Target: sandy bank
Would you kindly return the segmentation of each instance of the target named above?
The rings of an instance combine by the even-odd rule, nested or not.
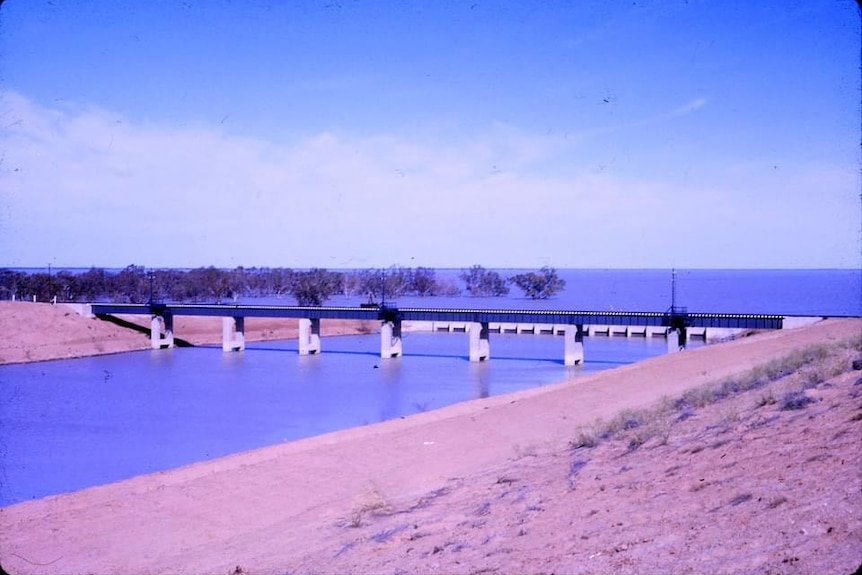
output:
[[[627,408],[645,406],[693,387],[743,372],[770,359],[808,345],[832,342],[862,333],[862,320],[826,321],[811,327],[774,332],[664,357],[543,388],[470,402],[399,420],[285,444],[74,493],[0,509],[0,562],[9,571],[35,573],[120,573],[477,572],[488,566],[492,572],[575,572],[585,550],[603,551],[599,531],[626,534],[620,545],[637,546],[650,558],[650,536],[623,528],[636,511],[627,504],[661,496],[635,478],[603,496],[603,509],[588,517],[589,491],[576,496],[565,482],[573,467],[567,446],[579,427]],[[707,558],[733,535],[735,526],[720,514],[703,519],[710,511],[708,496],[674,510],[678,497],[666,490],[659,506],[640,520],[645,528],[667,521],[671,530],[654,553],[677,553],[688,548],[688,571],[715,571],[715,564],[698,569],[698,557]],[[842,455],[820,474],[815,464],[800,469],[820,486],[818,505],[842,509],[841,544],[858,543],[859,524],[846,519],[849,513],[859,518],[859,421],[831,443]],[[797,435],[816,437],[818,452],[791,453],[761,479],[793,487],[792,465],[818,453],[836,432],[815,423],[757,444],[769,450],[790,450]],[[762,455],[744,467],[722,471],[720,458],[684,480],[697,484],[719,475],[739,486],[740,505],[752,498],[744,490]],[[626,563],[625,553],[612,563],[594,563],[590,571],[642,572],[643,559]],[[861,409],[859,397],[842,402],[830,397],[837,407],[829,412],[849,420],[846,409]],[[524,497],[505,509],[494,502],[501,485],[511,497],[520,488]],[[759,553],[775,551],[778,534],[768,533],[753,543]],[[642,462],[637,476],[674,466],[654,458]],[[416,522],[424,509],[436,509],[435,531]],[[787,556],[787,573],[812,566],[799,557]],[[718,525],[709,532],[696,531],[680,518],[691,515],[699,525]],[[362,523],[377,511],[391,523],[386,526]],[[578,520],[593,521],[595,532],[585,538]],[[535,510],[536,523],[525,525],[524,506]],[[651,569],[661,573],[681,558],[669,556],[669,561]],[[618,471],[628,464],[617,457],[608,464]],[[535,462],[537,471],[527,473],[524,462]],[[450,507],[443,496],[458,491]],[[557,476],[563,483],[538,484]],[[791,531],[813,528],[785,525]],[[539,560],[555,558],[547,568]]]
[[[127,328],[94,318],[84,318],[65,305],[42,303],[2,301],[0,305],[0,332],[12,336],[0,339],[0,365],[5,364],[72,358],[150,349],[149,333]],[[222,331],[221,317],[187,317],[176,317],[174,328],[176,337],[193,345],[212,345],[221,343]],[[246,322],[246,341],[262,341],[297,338],[298,320],[271,318],[248,318]],[[348,320],[329,320],[322,322],[321,329],[324,336],[373,333],[377,328],[374,323]],[[143,330],[150,328],[147,316],[119,316]]]

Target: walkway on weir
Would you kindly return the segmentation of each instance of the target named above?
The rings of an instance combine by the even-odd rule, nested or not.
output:
[[[583,362],[583,334],[591,326],[622,326],[642,328],[645,336],[650,327],[663,328],[668,341],[668,350],[675,351],[685,345],[688,328],[782,329],[784,316],[760,314],[689,313],[683,308],[674,308],[665,312],[630,312],[500,309],[440,308],[399,307],[383,305],[373,305],[332,307],[196,304],[131,304],[91,303],[90,312],[97,316],[115,314],[150,315],[153,348],[173,347],[173,316],[210,316],[223,318],[223,350],[228,351],[244,349],[244,319],[248,317],[291,318],[299,320],[299,353],[303,355],[320,353],[320,321],[326,319],[381,321],[381,358],[402,356],[401,332],[403,321],[454,322],[464,324],[469,337],[469,361],[482,361],[490,358],[489,336],[492,324],[497,324],[497,331],[504,332],[504,325],[552,325],[551,333],[563,334],[565,343],[564,364],[573,365]]]

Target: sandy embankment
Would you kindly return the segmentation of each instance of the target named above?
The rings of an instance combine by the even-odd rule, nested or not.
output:
[[[148,333],[140,332],[97,319],[82,317],[66,305],[41,303],[0,301],[0,330],[8,336],[0,340],[0,365],[5,364],[81,357],[146,349],[151,347]],[[174,322],[174,333],[177,338],[194,345],[221,344],[222,332],[221,317],[192,317],[178,316]],[[297,338],[298,320],[271,318],[247,318],[245,325],[245,341],[260,341]],[[321,323],[322,336],[374,333],[376,326],[371,322],[344,320],[328,320]],[[143,330],[149,330],[149,318],[145,316],[123,315],[121,319],[139,326]]]
[[[760,335],[660,358],[539,389],[479,400],[398,420],[276,446],[65,495],[0,509],[0,562],[8,571],[34,573],[293,573],[365,572],[510,573],[533,572],[851,572],[862,559],[862,430],[862,386],[853,385],[853,372],[810,390],[820,402],[806,411],[792,412],[745,395],[731,408],[721,404],[699,410],[670,431],[664,443],[632,450],[608,442],[585,455],[568,447],[578,428],[627,408],[649,406],[662,397],[743,372],[768,360],[809,345],[833,342],[862,333],[861,320],[845,320]]]

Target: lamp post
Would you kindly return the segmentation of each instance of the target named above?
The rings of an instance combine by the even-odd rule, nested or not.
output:
[[[152,304],[154,296],[154,284],[155,274],[152,270],[147,273],[147,277],[149,281],[149,297],[148,304]]]

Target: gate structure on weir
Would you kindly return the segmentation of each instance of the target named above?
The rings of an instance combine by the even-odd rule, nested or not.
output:
[[[173,320],[174,316],[206,316],[223,318],[223,351],[241,350],[245,349],[244,320],[249,317],[287,318],[299,320],[299,353],[303,355],[320,353],[320,324],[322,320],[339,319],[381,321],[381,358],[402,356],[402,322],[430,322],[434,324],[457,324],[469,337],[469,361],[482,361],[490,359],[490,334],[514,332],[551,333],[564,336],[564,364],[573,365],[584,362],[583,341],[584,334],[604,331],[612,336],[615,327],[623,327],[627,335],[662,335],[668,339],[668,351],[677,351],[685,346],[688,330],[694,328],[779,329],[783,327],[784,316],[763,314],[690,313],[674,305],[666,312],[586,311],[400,307],[385,304],[335,307],[240,305],[207,305],[154,303],[136,304],[91,303],[89,307],[92,314],[99,316],[119,314],[146,315],[151,316],[151,339],[153,348],[174,347]]]

